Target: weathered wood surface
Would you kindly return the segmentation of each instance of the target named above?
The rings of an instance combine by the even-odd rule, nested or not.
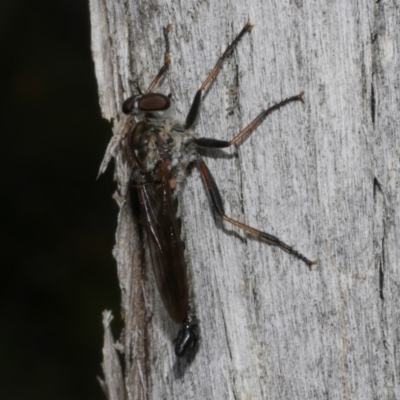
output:
[[[256,27],[245,36],[205,97],[196,130],[200,135],[229,140],[265,107],[304,89],[306,105],[295,103],[271,115],[249,138],[232,150],[211,152],[205,158],[220,187],[228,215],[276,235],[319,263],[310,272],[303,262],[215,220],[198,171],[193,170],[183,193],[187,245],[192,261],[189,268],[194,296],[193,303],[201,325],[201,344],[194,360],[176,360],[171,342],[178,330],[161,304],[151,268],[142,265],[137,233],[137,221],[133,221],[123,198],[128,173],[115,146],[110,146],[116,161],[116,176],[120,185],[120,214],[114,253],[118,264],[125,329],[120,343],[124,348],[126,397],[120,395],[119,379],[109,391],[112,399],[400,399],[400,303],[399,159],[400,105],[400,5],[398,1],[335,1],[305,2],[301,0],[209,2],[91,0],[92,46],[103,116],[114,121],[114,145],[118,140],[126,118],[121,114],[121,102],[132,93],[136,77],[143,86],[149,83],[162,64],[164,47],[161,27],[174,23],[171,35],[172,64],[160,90],[174,95],[176,114],[184,119],[194,94],[230,40],[237,34],[249,17]],[[112,365],[107,366],[106,385],[112,385]],[[104,362],[115,363],[115,357],[108,355]]]

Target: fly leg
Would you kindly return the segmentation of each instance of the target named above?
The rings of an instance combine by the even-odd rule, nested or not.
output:
[[[198,164],[205,184],[211,199],[213,205],[220,218],[229,223],[236,226],[270,244],[278,247],[290,254],[306,263],[310,270],[312,266],[317,263],[317,260],[311,260],[307,258],[292,247],[283,242],[278,238],[270,234],[261,231],[226,216],[224,211],[222,199],[219,190],[211,173],[205,163],[202,161]]]
[[[193,125],[197,117],[200,107],[201,101],[201,97],[203,92],[206,88],[213,80],[217,75],[225,59],[231,55],[238,43],[244,35],[246,33],[251,31],[254,25],[252,25],[249,20],[241,31],[226,49],[222,56],[218,60],[216,64],[203,83],[197,92],[194,98],[190,109],[186,119],[185,128],[188,129]]]
[[[212,148],[223,148],[228,147],[236,143],[244,137],[252,132],[255,128],[259,126],[270,113],[292,102],[299,101],[304,104],[303,96],[305,92],[301,91],[299,95],[293,96],[285,99],[278,103],[277,103],[260,113],[252,122],[230,141],[227,141],[209,138],[194,138],[194,143],[201,147]]]
[[[150,93],[160,80],[164,74],[169,68],[171,57],[169,41],[169,37],[168,36],[169,32],[174,28],[171,24],[164,28],[163,27],[164,38],[166,47],[165,50],[164,60],[164,64],[160,69],[158,73],[151,83],[145,93]]]

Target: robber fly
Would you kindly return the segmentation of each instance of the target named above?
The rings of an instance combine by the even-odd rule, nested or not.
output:
[[[303,102],[303,93],[288,98],[263,111],[244,129],[230,141],[207,138],[198,138],[191,129],[196,120],[200,107],[203,92],[216,77],[225,59],[230,56],[243,36],[252,30],[253,26],[249,21],[227,48],[197,92],[187,115],[185,123],[166,117],[164,112],[171,107],[171,97],[153,91],[170,65],[170,58],[168,32],[172,29],[171,25],[163,29],[166,46],[164,64],[145,92],[140,92],[130,97],[123,104],[123,112],[132,116],[136,122],[123,140],[123,151],[131,169],[130,194],[132,202],[135,195],[139,202],[142,225],[146,233],[152,262],[158,288],[165,306],[172,319],[181,325],[181,329],[175,341],[175,354],[180,357],[197,342],[199,330],[194,318],[189,315],[189,306],[188,283],[184,251],[177,200],[188,166],[194,164],[198,166],[217,215],[227,222],[234,225],[272,245],[277,246],[306,263],[310,267],[317,262],[310,260],[276,237],[258,230],[232,219],[225,215],[222,199],[214,178],[199,154],[199,148],[225,148],[235,144],[251,132],[272,112],[292,102]]]

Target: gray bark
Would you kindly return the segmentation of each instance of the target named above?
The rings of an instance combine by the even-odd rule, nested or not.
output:
[[[400,5],[398,1],[333,1],[308,2],[300,0],[264,1],[247,0],[207,2],[91,0],[92,48],[103,116],[114,123],[114,134],[102,168],[112,156],[116,162],[115,176],[120,189],[116,198],[121,208],[114,252],[122,294],[122,313],[125,325],[119,347],[123,349],[125,391],[120,390],[119,373],[113,355],[104,358],[107,393],[115,393],[115,399],[400,399],[399,227],[400,177],[399,173],[400,57]],[[173,95],[177,115],[184,119],[197,89],[229,43],[249,18],[256,25],[250,35],[245,36],[206,95],[195,130],[199,135],[229,140],[266,107],[304,89],[306,105],[294,103],[272,114],[251,136],[230,150],[208,152],[205,158],[218,183],[223,196],[227,215],[280,237],[307,256],[320,260],[311,272],[301,261],[214,219],[198,170],[192,172],[184,189],[183,200],[192,300],[201,328],[200,348],[194,358],[176,360],[171,343],[179,328],[171,321],[158,295],[151,266],[143,264],[138,235],[138,221],[133,220],[124,198],[129,171],[122,161],[118,142],[128,127],[120,109],[124,99],[132,94],[136,78],[143,88],[149,84],[163,62],[164,46],[162,28],[172,22],[175,28],[170,34],[172,65],[159,90]],[[105,345],[110,350],[108,332]]]

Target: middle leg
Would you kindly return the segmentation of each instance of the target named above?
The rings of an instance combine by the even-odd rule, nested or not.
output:
[[[299,95],[293,96],[285,99],[278,103],[277,103],[260,113],[252,122],[230,141],[227,141],[209,138],[195,138],[194,143],[201,147],[210,148],[225,148],[230,146],[236,143],[244,137],[252,132],[255,128],[259,126],[270,113],[292,102],[299,101],[304,104],[303,96],[305,92],[301,91]]]

